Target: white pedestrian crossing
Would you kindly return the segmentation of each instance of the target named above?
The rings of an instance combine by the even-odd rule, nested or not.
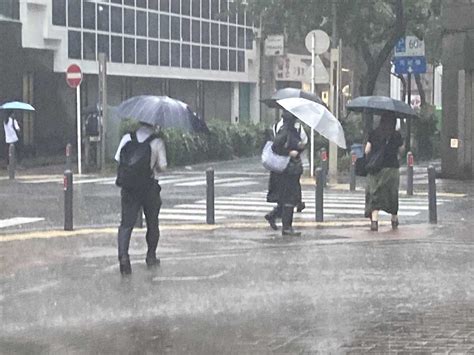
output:
[[[214,204],[216,220],[223,221],[249,221],[253,220],[261,221],[264,215],[272,209],[275,204],[266,203],[266,192],[258,191],[256,192],[241,193],[222,197],[216,196]],[[351,193],[327,191],[324,196],[324,216],[325,220],[343,218],[359,219],[364,218],[365,197],[363,193]],[[201,199],[190,203],[178,204],[170,208],[162,208],[160,215],[160,220],[170,222],[175,221],[206,222],[206,199]],[[428,211],[428,202],[427,197],[400,197],[399,202],[399,217],[412,218]],[[315,195],[313,190],[303,190],[302,195],[307,207],[300,213],[295,213],[294,217],[295,221],[302,220],[315,220]],[[438,199],[438,206],[450,201],[447,199]]]
[[[15,217],[11,218],[5,219],[0,219],[0,228],[5,228],[20,225],[38,222],[45,220],[45,218],[37,217]]]

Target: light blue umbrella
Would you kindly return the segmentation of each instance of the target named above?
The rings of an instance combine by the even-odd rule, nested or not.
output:
[[[18,110],[31,111],[35,111],[34,107],[27,103],[17,101],[13,101],[11,102],[7,102],[0,106],[0,109],[5,110]]]

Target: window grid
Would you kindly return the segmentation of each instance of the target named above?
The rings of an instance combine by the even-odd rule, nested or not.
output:
[[[193,53],[199,52],[199,58],[190,51],[190,67],[199,69],[208,67],[212,70],[233,71],[245,71],[245,49],[253,49],[253,24],[246,22],[250,21],[247,13],[217,18],[211,16],[217,5],[219,12],[225,7],[230,8],[227,0],[200,0],[199,17],[193,16],[197,12],[192,8],[196,0],[182,0],[178,6],[180,12],[172,12],[171,0],[163,3],[168,5],[166,10],[161,8],[161,0],[157,10],[151,6],[154,0],[149,0],[139,4],[148,4],[148,7],[138,6],[136,2],[119,4],[115,2],[98,3],[94,2],[86,6],[90,13],[93,6],[94,20],[94,30],[89,22],[85,27],[84,18],[85,5],[81,0],[66,0],[66,11],[65,26],[70,31],[79,32],[81,40],[80,49],[81,59],[90,60],[85,58],[84,45],[84,38],[94,39],[96,54],[89,54],[89,57],[97,57],[100,49],[99,36],[107,38],[107,57],[112,58],[112,37],[120,38],[122,45],[121,63],[138,64],[138,43],[140,43],[141,53],[146,56],[145,65],[157,65],[150,62],[150,42],[158,42],[158,65],[161,61],[160,48],[162,43],[166,42],[168,50],[167,66],[171,66],[172,43],[178,44],[180,49],[181,65],[183,60],[182,46],[186,45],[190,48],[197,47]],[[117,8],[121,13],[121,32],[112,31],[112,12],[117,13]],[[168,17],[168,38],[162,38],[160,22],[162,14]],[[125,14],[133,14],[133,34],[125,32]],[[133,62],[127,62],[125,57],[125,43],[133,43]],[[158,18],[157,31],[157,36],[150,36],[150,28],[151,14]],[[179,38],[172,35],[172,17],[176,17],[179,22]],[[183,18],[189,22],[189,34],[183,40]],[[75,10],[80,9],[74,21],[74,25],[70,26],[70,20],[74,15],[69,6],[71,4],[75,5]],[[187,1],[189,8],[189,14],[183,14],[183,1]],[[212,25],[217,26],[217,40],[213,38]],[[218,69],[216,66],[212,54],[218,52]],[[209,28],[208,35],[203,36],[203,23]],[[206,47],[206,54],[211,53],[203,61],[202,47]],[[105,20],[100,15],[99,11],[105,11],[106,23],[98,22]],[[202,2],[206,2],[206,13],[203,14]],[[142,44],[146,43],[146,49],[143,53]],[[145,14],[144,21],[137,21]],[[193,57],[197,61],[193,65]],[[103,31],[104,26],[108,29]]]

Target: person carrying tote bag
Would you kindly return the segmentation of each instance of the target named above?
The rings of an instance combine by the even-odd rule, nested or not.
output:
[[[399,160],[398,155],[403,145],[403,140],[400,133],[395,130],[396,118],[394,114],[388,113],[382,115],[380,123],[376,129],[370,133],[365,149],[366,160],[365,169],[367,173],[366,201],[365,208],[365,216],[371,219],[371,231],[378,231],[378,219],[379,211],[382,210],[392,215],[391,220],[392,228],[397,229],[399,224],[398,217],[398,211],[399,203],[398,199],[399,185]]]

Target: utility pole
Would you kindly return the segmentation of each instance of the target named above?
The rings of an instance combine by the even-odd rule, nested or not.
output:
[[[339,112],[340,70],[341,48],[337,30],[337,0],[332,0],[332,15],[333,19],[332,26],[332,38],[330,70],[331,83],[330,96],[330,109],[337,119],[339,119]],[[334,142],[329,142],[329,180],[331,184],[337,184],[337,174],[338,156],[337,158],[338,148]]]
[[[99,101],[100,119],[101,117],[100,124],[100,168],[103,173],[105,170],[106,140],[107,112],[107,60],[105,53],[99,53]]]

